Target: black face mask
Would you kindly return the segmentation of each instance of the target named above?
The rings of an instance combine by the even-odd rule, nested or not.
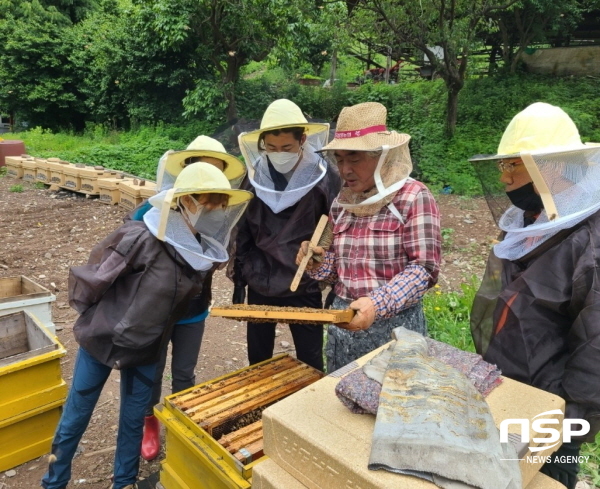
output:
[[[536,193],[532,182],[511,191],[506,192],[506,194],[513,205],[525,211],[540,212],[543,207],[542,198]]]

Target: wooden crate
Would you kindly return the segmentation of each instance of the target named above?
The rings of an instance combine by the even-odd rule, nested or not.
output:
[[[0,452],[0,472],[49,452],[53,434],[60,415],[60,408],[67,397],[67,385],[61,377],[60,360],[67,352],[53,335],[32,315],[23,311],[0,317],[0,393],[0,444],[3,448]]]
[[[13,313],[24,310],[35,316],[53,335],[55,331],[55,326],[52,320],[52,303],[57,299],[49,290],[25,276],[12,276],[0,278],[0,316]]]
[[[155,412],[166,428],[166,455],[161,474],[161,482],[166,489],[206,487],[249,488],[253,465],[263,459],[261,414],[265,408],[323,377],[323,373],[285,354],[231,373],[165,398],[164,405],[156,407]]]

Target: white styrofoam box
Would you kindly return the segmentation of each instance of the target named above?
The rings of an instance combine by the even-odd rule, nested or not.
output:
[[[49,290],[30,279],[24,276],[0,277],[0,316],[17,312],[23,310],[33,315],[53,334],[57,331],[52,320],[52,302],[56,301],[56,296],[52,294]]]

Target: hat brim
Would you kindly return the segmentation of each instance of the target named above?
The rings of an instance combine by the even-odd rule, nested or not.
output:
[[[322,132],[329,132],[329,124],[325,123],[296,123],[294,124],[290,124],[267,127],[241,134],[240,136],[244,141],[257,143],[259,138],[260,134],[266,131],[272,131],[295,127],[304,127],[306,135],[310,135]]]
[[[573,151],[592,150],[599,147],[600,143],[594,143],[590,142],[575,145],[565,146],[556,146],[536,149],[535,151],[529,151],[526,153],[535,154],[544,154],[565,153]],[[482,154],[471,157],[468,161],[470,162],[487,161],[520,158],[523,152],[517,152],[519,153],[507,154],[500,154],[490,155]]]
[[[368,134],[360,137],[352,138],[335,138],[328,144],[317,152],[337,150],[356,151],[376,151],[381,150],[384,145],[392,147],[397,147],[406,144],[410,141],[410,135],[393,131],[381,132]]]
[[[493,155],[487,154],[481,154],[475,155],[468,160],[469,162],[488,161],[515,158],[520,157],[520,153],[513,153],[515,154],[501,155],[497,154]]]
[[[240,159],[227,153],[213,151],[199,150],[183,150],[174,152],[168,155],[165,164],[165,171],[174,176],[178,176],[186,165],[184,163],[187,158],[205,156],[219,159],[225,162],[225,169],[222,171],[229,181],[243,176],[246,172],[245,166]]]
[[[192,194],[196,195],[207,194],[221,194],[228,195],[229,199],[227,205],[228,207],[244,203],[250,200],[253,196],[252,192],[243,190],[229,189],[220,189],[216,188],[214,189],[207,189],[203,190],[193,189],[177,189],[173,194],[173,199],[171,202],[171,206],[173,206],[176,199],[182,196]],[[164,191],[153,196],[149,200],[150,204],[160,209],[165,202],[164,198],[167,191]]]

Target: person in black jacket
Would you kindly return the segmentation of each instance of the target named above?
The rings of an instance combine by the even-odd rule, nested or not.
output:
[[[143,221],[128,221],[93,248],[87,265],[71,268],[69,279],[69,304],[81,314],[74,326],[75,337],[80,346],[74,368],[71,387],[52,444],[49,469],[40,482],[45,489],[65,489],[70,479],[72,459],[88,424],[103,387],[113,368],[121,371],[120,415],[115,456],[113,489],[133,489],[137,478],[145,412],[149,401],[158,358],[174,324],[186,311],[190,298],[200,292],[205,273],[216,262],[227,262],[227,249],[202,232],[226,206],[244,206],[251,197],[251,193],[231,189],[227,178],[217,169],[207,163],[195,163],[182,171],[174,187],[151,198],[152,209],[144,215]]]
[[[186,313],[176,324],[171,333],[170,340],[172,349],[171,362],[171,393],[177,393],[195,385],[195,371],[212,297],[211,291],[213,273],[224,264],[216,263],[210,270],[206,271],[201,293],[191,299]],[[224,173],[233,188],[237,188],[246,173],[244,164],[235,156],[228,154],[220,141],[200,134],[184,151],[167,151],[159,161],[157,172],[157,180],[160,191],[172,188],[176,178],[187,165],[197,162],[204,162],[214,166]],[[155,374],[152,396],[146,412],[141,454],[145,460],[152,460],[157,457],[160,451],[160,425],[153,413],[154,406],[159,403],[161,397],[164,371],[166,365],[168,346],[168,341],[163,348]],[[142,220],[145,213],[152,206],[146,201],[136,208],[129,217],[133,219]]]
[[[279,306],[322,308],[322,291],[317,281],[304,276],[295,292],[289,290],[296,271],[294,261],[300,242],[310,239],[321,216],[328,213],[332,203],[340,188],[339,174],[315,151],[325,145],[328,134],[328,125],[308,123],[298,106],[289,100],[281,99],[272,103],[264,113],[259,130],[239,135],[240,148],[248,166],[248,183],[245,187],[256,195],[238,227],[233,275],[234,287],[233,304],[243,303],[248,289],[248,304]],[[298,359],[323,371],[323,327],[311,324],[291,324],[290,329],[293,337]],[[248,323],[247,328],[248,356],[251,365],[272,357],[274,347],[275,323]]]
[[[487,186],[489,202],[500,202],[500,196],[510,201],[498,221],[503,236],[489,255],[486,271],[471,312],[471,330],[476,348],[486,361],[497,365],[505,376],[560,396],[566,401],[565,418],[575,427],[574,432],[563,430],[563,443],[540,470],[571,489],[576,487],[581,442],[591,442],[600,430],[600,146],[583,144],[579,132],[569,116],[561,108],[537,101],[517,114],[507,126],[495,155],[478,155],[471,158],[482,181]],[[492,185],[491,173],[502,185]],[[490,205],[490,209],[498,214],[501,207]],[[548,443],[548,448],[558,445],[558,439]]]

